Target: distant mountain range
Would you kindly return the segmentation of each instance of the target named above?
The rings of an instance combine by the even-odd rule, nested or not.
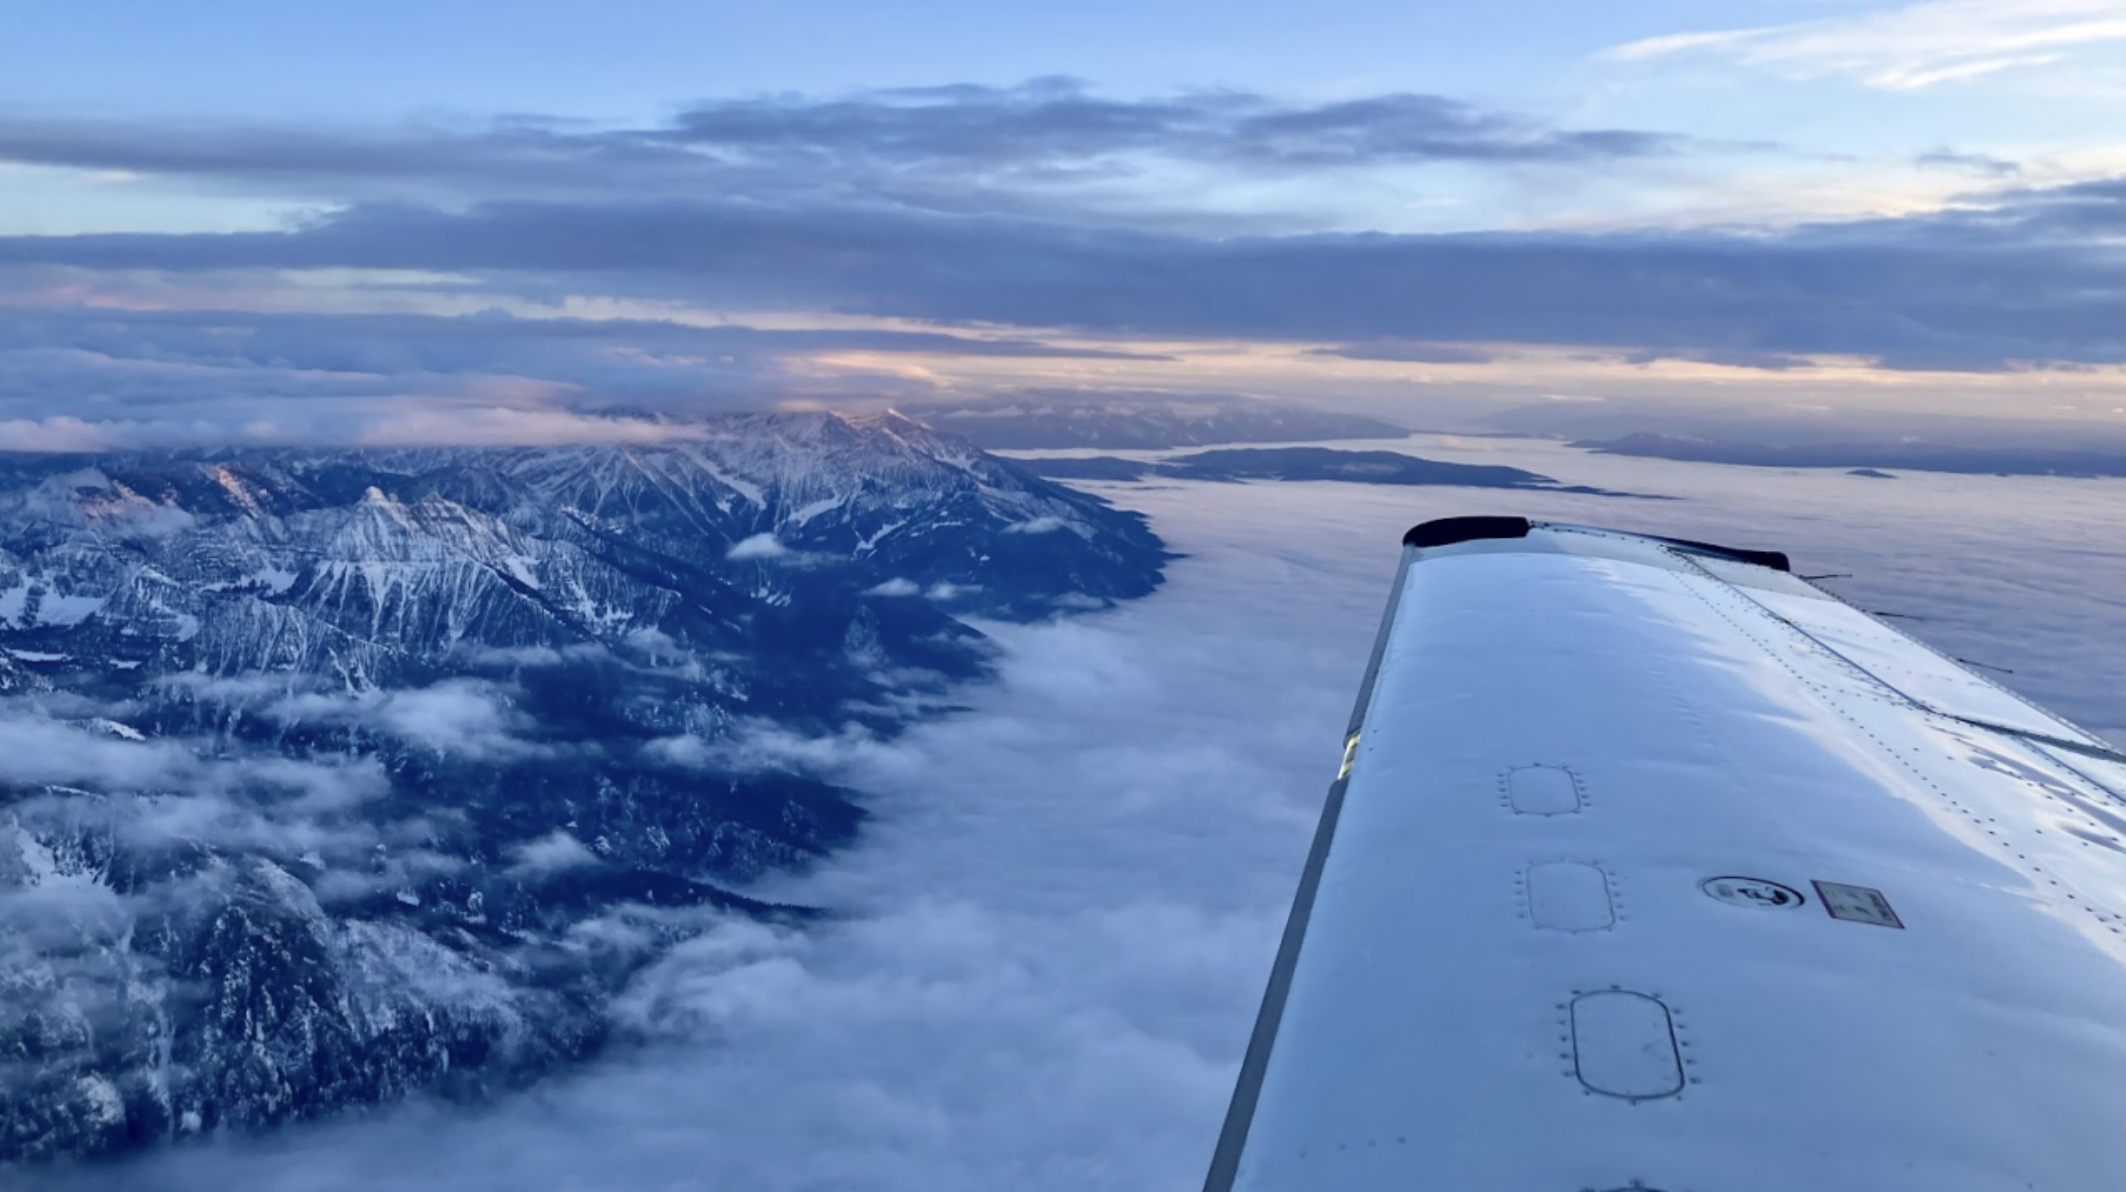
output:
[[[1053,479],[1135,481],[1158,477],[1215,481],[1280,480],[1327,480],[1397,486],[1451,486],[1525,489],[1598,495],[1635,496],[1582,486],[1563,486],[1549,476],[1509,466],[1464,464],[1431,460],[1392,451],[1355,451],[1316,447],[1284,447],[1276,448],[1234,448],[1206,451],[1149,461],[1100,456],[1039,458],[1018,461],[1029,470]]]
[[[1600,453],[1687,461],[1774,467],[1807,467],[1878,470],[1895,469],[1973,474],[2042,475],[2083,478],[2126,476],[2126,450],[2015,445],[1983,446],[1885,440],[1848,442],[1783,444],[1650,433],[1637,433],[1615,438],[1578,440],[1571,445]]]
[[[1093,400],[1082,394],[1035,392],[1011,398],[952,406],[927,406],[910,410],[926,424],[963,437],[989,450],[1030,450],[1084,448],[1116,450],[1151,450],[1219,444],[1408,438],[1409,429],[1379,419],[1319,410],[1312,407],[1236,397],[1142,394]]]
[[[749,753],[759,734],[895,729],[955,680],[983,674],[991,652],[968,618],[1032,619],[1146,595],[1160,582],[1167,551],[1141,520],[899,416],[747,415],[673,426],[661,444],[540,449],[266,450],[0,460],[0,1160],[106,1153],[220,1128],[252,1128],[422,1091],[474,1097],[592,1054],[609,1035],[605,1003],[633,972],[718,913],[802,920],[815,912],[765,904],[736,891],[767,872],[805,865],[854,839],[864,815],[847,792]]]

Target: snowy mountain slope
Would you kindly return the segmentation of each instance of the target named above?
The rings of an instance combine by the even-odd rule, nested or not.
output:
[[[853,722],[886,732],[950,680],[981,673],[987,654],[965,617],[1029,618],[1139,596],[1156,586],[1166,554],[1141,521],[894,415],[864,420],[812,414],[738,416],[677,427],[664,444],[546,449],[272,450],[0,461],[0,1159],[110,1152],[218,1128],[255,1127],[425,1090],[467,1097],[522,1082],[594,1051],[607,1036],[604,1004],[635,969],[718,913],[804,918],[733,892],[766,871],[809,863],[851,839],[863,815],[844,792],[799,774],[757,772],[735,762],[746,734],[765,724],[817,733]]]

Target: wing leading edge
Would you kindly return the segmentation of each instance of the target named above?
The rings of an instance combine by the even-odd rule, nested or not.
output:
[[[1469,1188],[1590,1190],[2047,1189],[2116,1192],[2126,1178],[2126,760],[2101,740],[2007,692],[1788,573],[1785,556],[1512,518],[1457,518],[1413,528],[1205,1187],[1210,1192]]]

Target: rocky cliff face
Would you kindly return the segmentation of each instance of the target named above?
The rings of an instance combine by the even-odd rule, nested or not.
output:
[[[971,618],[1036,618],[1149,593],[1167,555],[1141,521],[896,416],[757,415],[677,427],[658,445],[539,449],[269,450],[126,457],[16,457],[0,470],[0,1159],[106,1152],[216,1128],[260,1126],[424,1090],[465,1097],[526,1080],[591,1052],[606,1038],[605,1002],[638,966],[715,914],[807,917],[737,893],[762,873],[806,864],[852,839],[863,815],[845,790],[742,762],[754,731],[891,730],[951,680],[980,674],[988,655]]]

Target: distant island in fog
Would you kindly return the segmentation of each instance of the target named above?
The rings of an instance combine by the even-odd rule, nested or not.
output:
[[[1641,496],[1591,487],[1562,485],[1552,477],[1510,466],[1461,464],[1431,460],[1392,451],[1357,451],[1305,446],[1299,447],[1218,449],[1153,461],[1103,456],[1092,457],[1019,459],[1014,462],[1045,479],[1131,481],[1159,478],[1233,482],[1253,480],[1307,481],[1328,480],[1395,486],[1449,486],[1522,489],[1614,496]]]
[[[988,450],[1039,450],[1085,448],[1116,450],[1154,450],[1233,443],[1266,443],[1356,439],[1405,439],[1412,433],[1408,428],[1377,418],[1319,410],[1309,406],[1222,395],[1113,394],[1090,395],[1065,391],[1034,391],[1014,400],[913,408],[903,411],[936,429],[961,436]]]
[[[1599,453],[1681,461],[1776,467],[1844,468],[1856,474],[1888,478],[1880,470],[1889,468],[1966,474],[2045,475],[2077,478],[2126,477],[2126,450],[2012,446],[1994,448],[1886,440],[1865,442],[1792,444],[1787,445],[1637,432],[1617,438],[1578,440],[1570,445]]]

